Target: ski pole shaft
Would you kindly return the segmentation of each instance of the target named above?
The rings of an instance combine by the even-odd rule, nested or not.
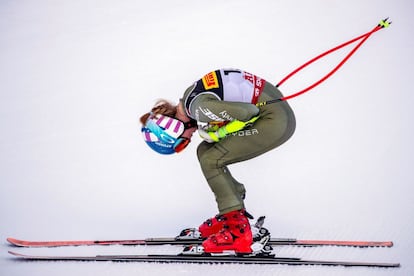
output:
[[[351,51],[338,65],[322,78],[316,82],[304,89],[291,95],[287,96],[281,98],[255,104],[260,107],[269,104],[285,101],[298,96],[307,92],[315,87],[327,79],[335,73],[362,45],[372,34],[378,31],[383,28],[389,27],[392,22],[388,22],[388,18],[385,19],[380,21],[381,22],[370,31],[366,33],[348,41],[337,46],[315,57],[293,71],[280,81],[276,86],[276,88],[280,86],[291,77],[309,65],[327,55],[338,50],[359,40],[361,40]]]

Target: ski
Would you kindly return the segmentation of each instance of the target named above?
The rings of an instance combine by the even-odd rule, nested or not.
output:
[[[179,236],[178,237],[164,238],[152,238],[131,240],[127,239],[115,240],[90,240],[46,241],[37,241],[23,240],[10,237],[6,239],[12,245],[20,247],[52,247],[75,246],[111,245],[184,245],[182,246],[188,245],[201,244],[203,240],[198,238],[187,238]],[[301,246],[334,246],[357,247],[393,247],[393,241],[350,241],[328,240],[313,240],[282,238],[271,238],[268,244],[274,246],[288,245]]]
[[[113,245],[169,245],[178,245],[182,246],[193,245],[200,245],[203,241],[201,234],[197,228],[187,228],[182,230],[179,235],[175,237],[159,238],[133,239],[101,240],[66,240],[44,241],[39,241],[23,240],[10,237],[6,239],[12,245],[20,247],[52,247],[75,246]],[[256,223],[251,225],[254,242],[261,241],[265,236],[266,242],[269,246],[295,245],[293,246],[332,246],[355,247],[393,247],[393,241],[359,241],[321,240],[311,240],[288,238],[270,238],[270,233],[267,229],[263,227],[265,216],[261,216],[257,219]]]
[[[10,254],[22,260],[37,261],[102,261],[125,262],[136,262],[159,263],[187,263],[210,264],[266,264],[309,265],[339,266],[379,267],[399,267],[400,263],[369,262],[347,261],[310,260],[306,260],[298,258],[285,258],[270,256],[239,256],[227,255],[223,256],[199,255],[126,255],[107,255],[85,256],[55,256],[27,255],[9,251]]]

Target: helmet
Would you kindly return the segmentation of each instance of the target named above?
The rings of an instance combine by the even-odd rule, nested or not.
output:
[[[181,121],[177,119],[162,115],[152,115],[147,119],[145,125],[141,130],[145,141],[150,148],[157,152],[161,154],[172,154],[177,152],[175,148],[177,143],[181,140],[180,137],[185,129],[185,124]]]

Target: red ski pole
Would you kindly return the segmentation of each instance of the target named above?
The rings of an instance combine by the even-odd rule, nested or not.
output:
[[[308,87],[300,91],[290,95],[281,98],[259,103],[255,104],[258,106],[261,106],[282,101],[285,101],[298,96],[307,92],[317,86],[324,81],[334,74],[362,45],[372,34],[380,30],[389,26],[392,22],[388,22],[388,18],[385,19],[380,21],[381,22],[370,31],[366,33],[348,41],[333,48],[315,57],[293,71],[280,81],[276,86],[276,88],[280,86],[291,77],[309,65],[325,56],[342,48],[359,40],[361,40],[350,52],[338,65],[322,78]]]

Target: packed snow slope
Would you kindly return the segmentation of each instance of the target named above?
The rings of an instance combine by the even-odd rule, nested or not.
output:
[[[40,0],[36,1],[0,1],[0,275],[320,275],[414,275],[413,254],[414,164],[414,95],[412,91],[414,57],[412,1],[405,0],[327,1],[219,0],[203,1],[179,0],[175,1]],[[302,248],[279,248],[276,254],[314,259],[336,259],[402,262],[399,269],[267,266],[110,263],[17,262],[6,252],[11,249],[5,241],[8,236],[27,239],[112,239],[175,235],[184,227],[195,226],[217,212],[214,199],[199,168],[195,151],[200,138],[194,135],[192,144],[182,153],[172,156],[161,156],[150,150],[142,140],[138,117],[150,109],[155,100],[164,98],[177,102],[186,88],[209,71],[224,67],[242,68],[275,83],[306,61],[339,44],[371,30],[380,20],[389,16],[392,26],[374,34],[335,75],[313,90],[290,101],[297,118],[297,131],[286,144],[253,160],[230,166],[232,174],[248,188],[246,207],[255,216],[266,215],[266,225],[275,237],[312,239],[393,240],[396,246],[384,249]],[[327,57],[296,75],[281,87],[283,94],[289,95],[311,84],[326,74],[351,50],[350,46]],[[141,253],[178,251],[173,247],[146,248],[138,247],[79,248],[65,249],[14,249],[26,253],[51,254]]]

